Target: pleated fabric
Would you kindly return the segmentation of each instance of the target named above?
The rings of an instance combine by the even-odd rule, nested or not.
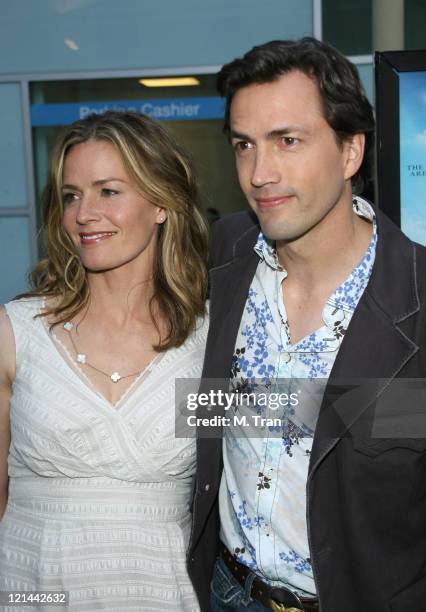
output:
[[[175,378],[188,378],[188,389],[196,390],[201,371],[207,331],[207,319],[199,322],[198,328],[183,346],[160,355],[113,407],[102,397],[66,357],[41,318],[34,318],[44,305],[39,298],[11,301],[6,307],[15,335],[17,367],[11,403],[11,444],[9,456],[9,497],[6,511],[0,523],[0,591],[69,591],[69,606],[26,606],[21,610],[70,610],[74,612],[100,610],[119,612],[144,611],[195,611],[199,609],[194,591],[187,575],[185,559],[190,533],[190,508],[195,467],[195,439],[175,438]],[[17,607],[2,607],[4,611],[16,612]]]

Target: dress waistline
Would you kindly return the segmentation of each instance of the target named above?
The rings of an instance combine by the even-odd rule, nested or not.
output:
[[[102,518],[110,520],[139,519],[146,521],[176,522],[188,517],[192,484],[192,480],[148,483],[133,482],[101,477],[91,478],[52,478],[51,477],[10,477],[8,504],[23,512],[40,516],[56,518],[60,515],[61,521],[68,518],[73,519],[80,517],[85,519]]]

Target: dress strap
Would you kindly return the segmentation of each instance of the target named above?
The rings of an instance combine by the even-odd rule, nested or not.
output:
[[[20,299],[11,301],[5,304],[5,309],[11,323],[15,341],[16,351],[16,361],[17,365],[21,363],[23,355],[33,338],[37,327],[39,327],[39,322],[36,316],[41,310],[43,302],[41,298],[22,298]]]

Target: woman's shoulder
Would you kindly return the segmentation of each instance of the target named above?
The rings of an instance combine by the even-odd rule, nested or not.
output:
[[[25,315],[25,313],[34,315],[38,313],[43,307],[44,303],[44,298],[40,296],[29,296],[12,300],[4,304],[4,307],[7,313],[17,313]]]
[[[4,307],[14,330],[15,334],[19,331],[32,328],[37,320],[36,316],[42,311],[43,305],[43,299],[38,297],[25,297],[23,298],[15,299],[5,304]]]
[[[36,316],[42,312],[44,305],[44,298],[36,296],[31,296],[29,297],[24,297],[10,301],[4,305],[7,314],[11,322],[15,332],[19,329],[32,328],[37,320]]]
[[[11,329],[9,316],[5,305],[0,304],[0,337],[2,337],[4,333],[7,333],[7,330]]]
[[[15,369],[15,342],[14,335],[10,319],[7,312],[5,305],[0,305],[0,344],[2,348],[0,352],[0,385],[13,380]]]

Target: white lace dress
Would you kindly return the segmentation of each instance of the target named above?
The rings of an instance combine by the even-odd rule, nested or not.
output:
[[[186,570],[185,558],[191,523],[190,506],[195,465],[195,440],[175,438],[174,382],[176,378],[200,378],[207,330],[207,320],[201,322],[198,329],[182,347],[160,354],[114,407],[105,400],[63,354],[41,318],[33,319],[42,306],[41,300],[32,298],[15,301],[5,305],[15,334],[17,367],[11,403],[11,444],[9,458],[10,489],[7,509],[0,523],[0,591],[69,591],[69,607],[22,607],[28,612],[33,609],[85,611],[104,610],[129,612],[135,610],[164,612],[198,610],[198,604]]]

